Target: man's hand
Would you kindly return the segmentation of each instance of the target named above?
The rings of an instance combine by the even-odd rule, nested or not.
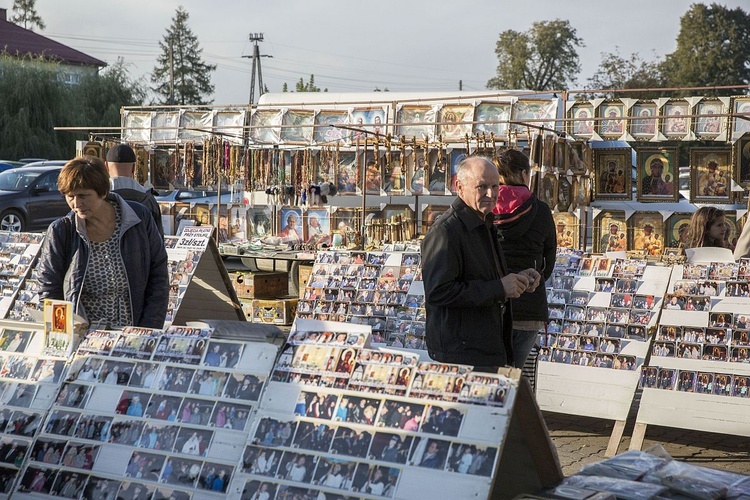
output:
[[[537,287],[541,282],[541,274],[532,268],[529,268],[519,272],[520,275],[526,276],[529,281],[529,284],[525,292],[529,293],[534,292]]]
[[[519,274],[509,274],[501,279],[505,293],[506,300],[520,297],[520,295],[526,291],[530,283],[530,281],[527,275],[518,273]]]

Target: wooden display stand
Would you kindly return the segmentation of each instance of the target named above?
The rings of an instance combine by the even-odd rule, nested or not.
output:
[[[247,321],[241,305],[213,238],[210,238],[207,249],[202,255],[176,314],[172,324],[177,325],[184,325],[188,322],[204,320],[208,318],[218,320],[232,320]]]

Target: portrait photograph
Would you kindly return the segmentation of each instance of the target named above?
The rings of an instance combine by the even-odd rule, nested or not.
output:
[[[570,112],[570,117],[574,120],[570,129],[573,135],[581,137],[592,137],[594,130],[594,123],[592,119],[594,115],[594,106],[588,103],[574,104]]]
[[[638,201],[648,202],[653,201],[678,201],[677,166],[678,155],[676,149],[639,149],[637,155],[638,175],[638,184],[637,195]]]
[[[664,228],[664,224],[661,213],[656,212],[637,212],[631,216],[628,221],[631,232],[631,250],[639,250],[644,251],[647,256],[652,256],[661,255],[665,246]]]
[[[279,225],[280,229],[277,234],[284,242],[297,243],[304,241],[303,234],[303,224],[302,210],[298,208],[284,207],[279,210]]]
[[[595,151],[595,173],[596,179],[594,198],[604,200],[613,199],[628,200],[632,198],[631,175],[631,148],[624,148],[622,149],[599,149]]]
[[[630,120],[630,133],[635,138],[652,138],[656,132],[656,119],[654,117],[657,113],[657,109],[656,104],[651,101],[637,102],[631,109],[630,116],[634,118]]]
[[[482,102],[476,106],[474,121],[479,122],[474,124],[474,133],[478,135],[485,134],[489,135],[494,134],[494,136],[499,138],[508,136],[509,125],[508,121],[510,117],[510,104],[502,103]]]
[[[594,252],[601,253],[617,251],[626,251],[628,243],[627,230],[624,212],[603,212],[595,219],[594,228]]]
[[[690,221],[692,217],[692,213],[682,212],[684,213],[676,212],[669,217],[666,222],[666,241],[667,247],[673,248],[678,247],[682,247],[686,244],[689,226]]]
[[[690,152],[691,162],[691,201],[695,203],[730,203],[732,174],[730,159],[732,151],[728,148],[691,148]]]
[[[600,107],[599,135],[603,138],[612,138],[621,136],[623,134],[625,121],[621,119],[624,115],[624,104],[620,103],[603,103]]]
[[[419,141],[429,140],[433,140],[435,135],[435,110],[430,106],[404,106],[397,111],[396,120],[399,124],[396,128],[397,129],[396,136],[404,136],[410,141],[414,138]]]
[[[466,135],[472,136],[472,124],[463,122],[471,122],[474,111],[474,107],[470,105],[445,105],[439,110],[438,117],[439,124],[438,129],[443,141],[456,141],[465,140]]]
[[[735,115],[742,114],[744,118],[737,116],[733,117],[734,124],[733,127],[732,139],[735,140],[747,132],[750,132],[750,97],[740,97],[735,99],[733,105],[733,111]]]
[[[698,116],[695,120],[695,132],[698,137],[703,138],[717,136],[722,132],[726,121],[726,117],[717,115],[726,114],[726,110],[723,103],[718,100],[705,100],[696,105],[695,112]]]
[[[690,127],[690,118],[683,118],[691,113],[687,101],[671,100],[662,108],[662,125],[661,129],[663,134],[667,137],[672,137],[676,138],[685,136],[688,132]]]

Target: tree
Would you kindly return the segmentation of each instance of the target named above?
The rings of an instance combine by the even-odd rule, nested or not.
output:
[[[36,0],[14,0],[12,8],[14,14],[10,20],[14,23],[22,26],[26,29],[33,30],[34,26],[38,27],[41,31],[47,27],[36,11],[35,6]]]
[[[549,90],[566,88],[576,82],[576,76],[580,71],[579,57],[576,48],[585,46],[582,40],[576,36],[576,31],[569,22],[557,19],[553,21],[535,22],[527,32],[507,30],[500,34],[495,50],[499,62],[496,76],[488,80],[487,87],[491,89],[512,89]]]
[[[321,92],[321,89],[315,85],[314,80],[314,75],[311,74],[308,82],[306,84],[302,78],[298,81],[295,86],[295,92]],[[282,92],[290,92],[287,83],[285,82],[282,88]],[[328,92],[328,88],[322,90],[322,92]],[[268,91],[266,88],[266,92]]]
[[[655,88],[663,86],[663,78],[661,74],[661,60],[646,61],[640,57],[638,53],[632,53],[627,59],[620,55],[618,47],[614,53],[602,53],[602,58],[599,67],[592,77],[588,79],[587,89],[636,89]],[[593,93],[592,95],[610,97],[655,98],[662,94],[654,92],[612,93]]]
[[[157,59],[157,63],[151,77],[151,82],[156,85],[151,89],[160,97],[159,104],[177,104],[181,105],[196,104],[209,104],[214,101],[208,97],[214,93],[214,87],[211,83],[211,73],[216,69],[216,65],[207,64],[201,60],[202,51],[197,38],[186,24],[190,14],[180,5],[163,40],[159,43],[162,53]],[[173,78],[174,96],[170,94],[170,67],[173,67]],[[170,65],[170,51],[172,55]]]
[[[676,50],[666,56],[662,71],[670,87],[702,87],[750,84],[750,15],[741,8],[730,9],[714,3],[709,6],[702,4],[693,4],[681,18]],[[738,89],[703,92],[704,94],[723,95],[738,94]]]

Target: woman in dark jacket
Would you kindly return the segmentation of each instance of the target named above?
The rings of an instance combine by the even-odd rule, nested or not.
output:
[[[73,159],[64,166],[58,178],[58,186],[72,210],[68,215],[52,223],[48,229],[40,260],[40,297],[73,302],[74,312],[86,319],[91,327],[112,328],[131,326],[162,328],[165,320],[169,295],[167,256],[163,241],[149,210],[137,202],[127,202],[118,195],[110,192],[109,174],[103,162],[98,158],[86,156]]]
[[[515,273],[528,268],[533,268],[543,275],[545,282],[553,272],[556,250],[556,233],[553,218],[549,206],[538,199],[528,188],[531,170],[528,158],[519,151],[510,149],[503,152],[499,157],[500,188],[495,211],[495,223],[498,230],[499,243],[504,253],[509,272]],[[523,366],[538,336],[538,332],[544,328],[548,320],[548,313],[545,287],[540,286],[532,293],[527,293],[511,301],[513,321],[512,334],[512,342],[514,355],[514,365],[519,368]]]

